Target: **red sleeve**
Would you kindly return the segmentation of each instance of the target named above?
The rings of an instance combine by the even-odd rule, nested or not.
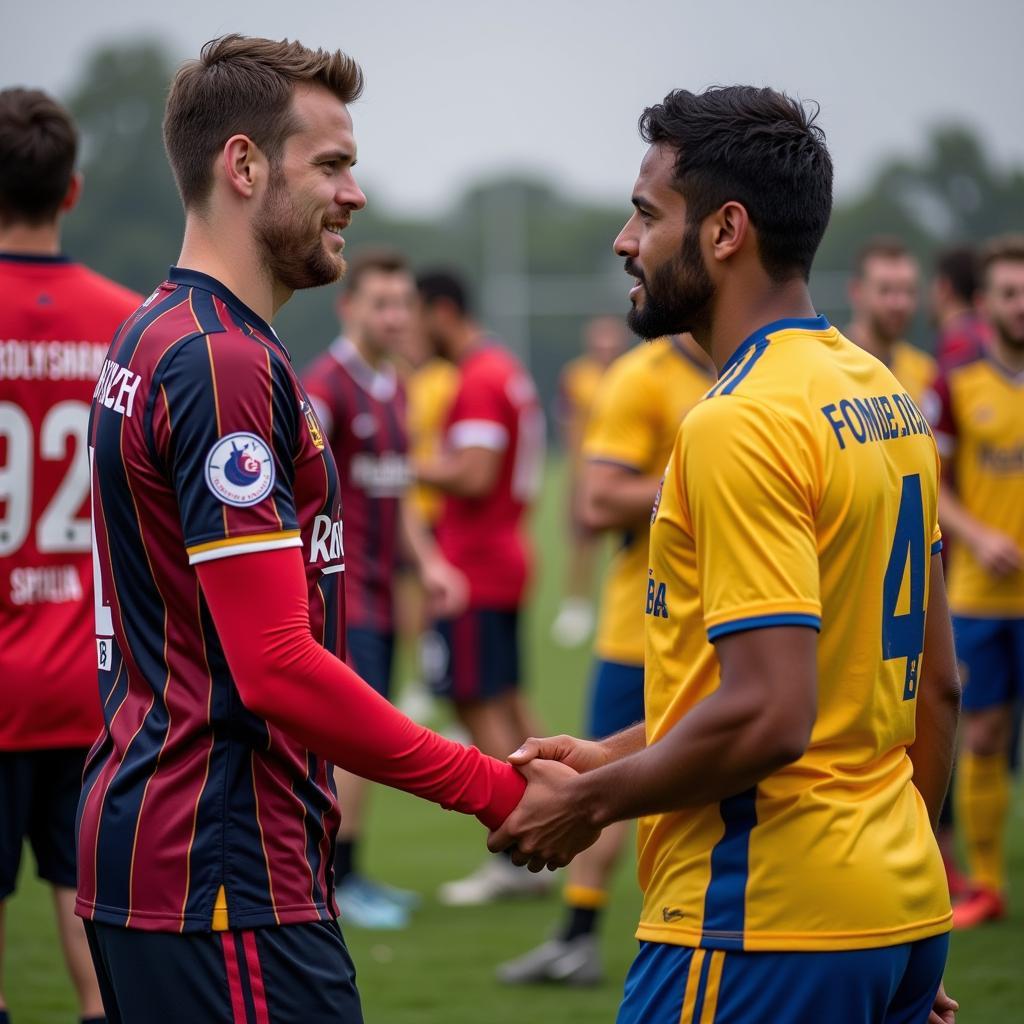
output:
[[[300,551],[279,549],[197,564],[197,573],[240,698],[250,711],[277,725],[311,750],[340,767],[372,781],[384,783],[464,813],[476,815],[490,830],[498,827],[521,800],[526,780],[511,766],[445,738],[411,721],[372,689],[355,672],[320,646],[310,633],[307,589]]]
[[[950,455],[955,448],[957,435],[957,427],[953,409],[948,377],[945,373],[941,373],[922,400],[922,409],[933,431],[940,454],[944,457]]]

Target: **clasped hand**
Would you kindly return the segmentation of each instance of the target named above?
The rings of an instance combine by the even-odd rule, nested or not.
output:
[[[488,836],[488,848],[493,852],[510,851],[512,862],[537,873],[546,867],[550,870],[565,866],[579,853],[594,843],[600,834],[600,828],[593,823],[591,809],[583,798],[578,784],[579,774],[604,763],[597,745],[565,736],[542,739],[530,739],[508,759],[518,767],[527,780],[528,785],[522,800],[501,826]]]

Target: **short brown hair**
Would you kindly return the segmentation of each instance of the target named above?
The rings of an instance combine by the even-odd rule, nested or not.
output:
[[[983,279],[987,279],[988,272],[993,265],[1000,262],[1024,262],[1024,234],[1005,234],[989,241],[982,249],[980,259],[980,265]]]
[[[857,252],[854,269],[856,278],[862,278],[868,261],[873,258],[879,257],[885,259],[904,259],[913,258],[905,242],[895,236],[878,235],[868,239]]]
[[[203,46],[199,59],[185,63],[173,78],[163,125],[165,146],[185,207],[202,205],[208,197],[213,181],[213,162],[224,144],[233,134],[245,134],[257,144],[271,162],[279,160],[287,137],[298,128],[291,112],[292,91],[297,83],[318,83],[347,104],[359,98],[363,88],[363,72],[357,63],[342,52],[309,49],[297,41],[277,41],[232,34],[213,39]]]
[[[387,274],[410,273],[409,264],[403,255],[396,250],[384,248],[362,249],[349,261],[342,288],[345,294],[354,293],[358,288],[363,277],[372,272]]]
[[[78,133],[68,111],[43,91],[21,88],[10,88],[0,91],[0,222],[38,225],[54,220],[69,188],[77,153]]]

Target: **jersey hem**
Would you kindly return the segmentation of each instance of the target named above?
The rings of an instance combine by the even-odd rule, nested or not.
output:
[[[162,913],[112,907],[83,900],[79,896],[75,904],[75,914],[85,919],[135,930],[157,932],[214,932],[212,914],[169,915]],[[322,903],[289,906],[285,908],[267,908],[249,911],[229,913],[228,930],[259,927],[308,923],[335,918],[333,910]]]
[[[596,642],[593,649],[595,658],[600,661],[625,665],[629,667],[644,667],[644,651],[624,647],[619,647],[612,643],[605,644]]]
[[[958,618],[1007,620],[1024,618],[1024,606],[1011,609],[1003,607],[988,607],[981,603],[967,602],[963,604],[950,602],[950,616]]]
[[[635,933],[636,939],[696,948],[772,952],[841,951],[900,945],[921,940],[950,931],[952,927],[952,910],[941,917],[923,922],[916,922],[898,929],[827,933],[721,932],[709,935],[697,930],[663,925],[640,924]]]

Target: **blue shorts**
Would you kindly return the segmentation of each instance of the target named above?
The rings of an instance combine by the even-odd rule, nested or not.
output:
[[[643,941],[628,974],[617,1024],[750,1024],[753,1020],[782,1024],[926,1024],[945,967],[949,936],[945,934],[913,943],[865,950],[834,952],[752,952],[698,949]]]
[[[456,703],[473,703],[493,699],[518,686],[520,681],[519,633],[519,609],[468,609],[454,619],[438,621],[435,628],[443,649],[435,674],[428,680],[431,690],[438,696],[445,697]]]
[[[38,878],[56,886],[74,889],[77,885],[76,854],[76,817],[86,753],[86,748],[68,748],[0,752],[0,902],[14,891],[25,839],[29,841],[36,861]]]
[[[587,732],[591,739],[601,739],[619,732],[644,720],[644,670],[642,665],[631,665],[598,659],[594,664],[590,686]]]
[[[332,921],[245,930],[184,933],[149,932],[86,921],[86,932],[109,1024],[184,1024],[328,1024],[362,1024],[363,1020],[353,964],[337,924]]]
[[[361,627],[348,627],[346,631],[346,659],[349,665],[377,692],[386,698],[390,699],[395,642],[393,632],[384,632]]]
[[[1024,697],[1024,618],[982,618],[954,616],[952,620],[963,688],[963,707],[965,711],[979,711],[1001,705],[1009,705]]]

